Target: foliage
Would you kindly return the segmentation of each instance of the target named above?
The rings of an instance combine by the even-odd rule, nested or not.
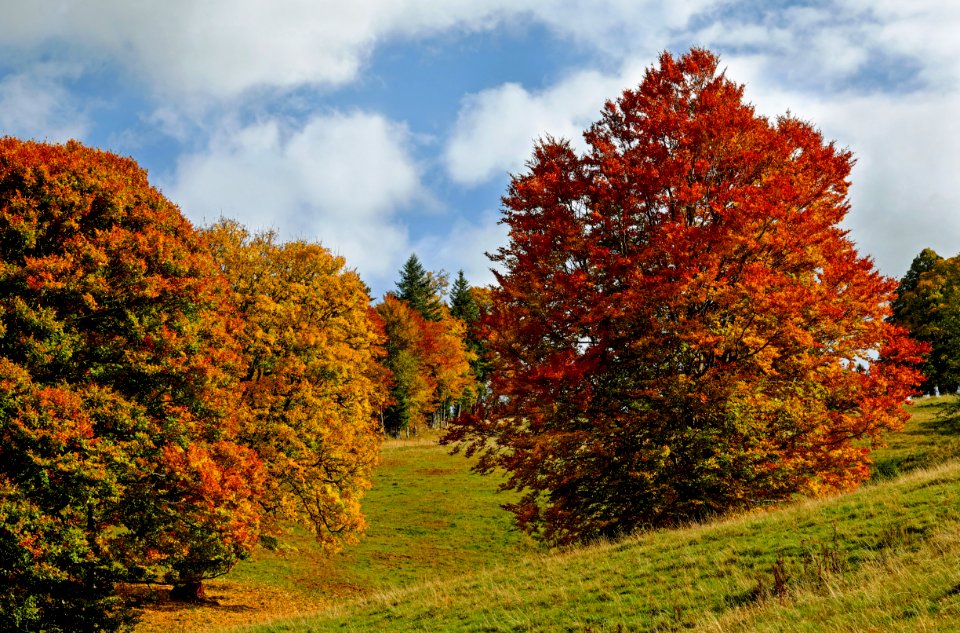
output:
[[[930,352],[923,367],[925,378],[923,389],[926,393],[933,393],[938,389],[943,393],[954,393],[960,385],[960,257],[945,259],[936,254],[932,249],[924,249],[913,261],[911,267],[901,280],[893,306],[892,321],[907,328],[915,339],[929,344]]]
[[[411,254],[400,271],[401,277],[397,284],[396,297],[405,302],[425,319],[435,321],[441,318],[441,305],[440,297],[446,284],[445,276],[428,273],[424,268],[415,254]]]
[[[503,202],[511,242],[493,257],[503,268],[484,327],[493,357],[492,394],[486,410],[465,418],[445,439],[480,455],[479,469],[502,468],[511,473],[506,488],[526,491],[520,503],[509,505],[522,528],[556,544],[707,517],[715,513],[785,499],[798,492],[819,493],[851,488],[869,476],[869,447],[885,430],[901,426],[906,417],[900,406],[921,378],[913,367],[923,349],[886,320],[895,284],[877,273],[838,226],[846,213],[851,154],[825,142],[812,126],[789,116],[767,121],[743,101],[743,88],[719,73],[715,55],[696,48],[678,59],[664,53],[636,90],[627,90],[584,135],[589,150],[578,156],[567,142],[548,138],[538,144],[526,172],[514,178]]]
[[[392,373],[391,403],[384,412],[383,419],[384,431],[395,436],[409,428],[418,426],[424,419],[424,411],[431,409],[433,405],[433,395],[436,385],[431,379],[426,368],[422,351],[426,321],[418,312],[392,294],[388,294],[381,303],[376,306],[376,311],[382,320],[386,337],[386,354],[385,364]]]
[[[425,340],[429,345],[424,349],[429,370],[436,383],[435,399],[438,406],[437,413],[441,422],[445,421],[453,404],[468,399],[472,399],[472,394],[476,393],[477,378],[474,371],[477,355],[470,347],[467,326],[462,320],[452,317],[446,306],[442,306],[440,319],[435,322],[427,322],[427,335]]]
[[[469,364],[475,358],[464,345],[465,327],[462,321],[451,317],[446,307],[441,305],[436,320],[428,321],[409,305],[392,294],[388,294],[376,309],[384,324],[387,354],[385,363],[393,374],[392,403],[384,412],[384,429],[394,436],[410,428],[419,428],[431,414],[457,400],[475,384]]]
[[[266,468],[265,492],[256,501],[274,521],[295,520],[307,526],[325,547],[338,549],[342,542],[354,543],[366,525],[359,503],[370,484],[373,468],[378,463],[381,438],[376,413],[383,401],[383,370],[379,364],[382,336],[371,316],[366,289],[355,272],[344,269],[344,261],[318,245],[302,242],[276,243],[273,233],[251,236],[237,223],[222,221],[204,232],[208,243],[230,284],[240,324],[234,334],[242,346],[240,389],[243,417],[238,439],[258,456]]]
[[[146,174],[131,160],[76,144],[51,145],[0,139],[0,520],[0,628],[7,630],[93,630],[119,628],[129,619],[115,593],[115,582],[194,580],[224,572],[251,548],[258,532],[259,510],[249,499],[259,495],[263,472],[257,455],[237,443],[236,346],[227,329],[227,291],[209,254],[179,210],[148,184]]]

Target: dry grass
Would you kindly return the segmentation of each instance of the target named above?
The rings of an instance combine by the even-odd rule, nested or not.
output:
[[[299,614],[315,613],[322,608],[322,603],[298,593],[285,590],[272,585],[240,583],[226,579],[205,582],[207,596],[206,601],[200,604],[188,604],[173,602],[168,599],[169,587],[161,585],[139,591],[146,608],[144,617],[136,629],[138,633],[177,633],[221,631],[226,628],[266,621],[286,615],[295,616]]]

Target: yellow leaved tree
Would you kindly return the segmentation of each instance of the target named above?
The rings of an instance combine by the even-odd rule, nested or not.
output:
[[[381,435],[377,413],[383,404],[385,372],[379,363],[383,336],[372,313],[366,288],[356,273],[346,269],[344,261],[317,244],[296,241],[280,244],[271,232],[251,236],[240,224],[225,219],[204,231],[208,244],[232,288],[242,328],[234,334],[242,345],[242,442],[256,451],[264,463],[268,474],[262,505],[273,522],[294,520],[309,527],[324,546],[337,550],[344,543],[353,543],[366,526],[359,502],[370,485],[373,467],[378,463]]]

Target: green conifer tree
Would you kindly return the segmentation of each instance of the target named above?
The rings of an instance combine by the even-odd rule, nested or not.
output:
[[[480,313],[479,307],[471,291],[463,271],[461,268],[452,286],[450,294],[450,309],[451,315],[462,320],[469,326],[474,323],[479,319]]]
[[[435,281],[425,269],[415,254],[412,253],[400,271],[401,276],[397,286],[396,296],[422,315],[426,319],[432,321],[439,321],[442,315],[440,299],[437,295]]]

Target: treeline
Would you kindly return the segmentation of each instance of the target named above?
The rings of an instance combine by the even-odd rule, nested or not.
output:
[[[930,350],[923,364],[924,381],[921,387],[923,392],[930,395],[938,395],[957,392],[960,387],[960,255],[949,258],[942,257],[932,249],[926,247],[916,256],[907,272],[900,281],[892,306],[892,321],[907,328],[914,339],[926,343]]]
[[[485,364],[481,359],[482,344],[478,337],[477,326],[487,291],[470,287],[461,269],[449,292],[449,305],[442,300],[447,291],[448,282],[444,273],[430,273],[424,269],[417,256],[413,253],[401,269],[396,292],[388,293],[375,310],[382,321],[386,337],[386,365],[392,376],[389,404],[382,412],[381,421],[385,432],[395,436],[416,431],[422,426],[440,427],[463,410],[473,408],[483,393],[485,378]]]
[[[366,527],[360,504],[378,462],[383,432],[396,434],[443,422],[460,408],[472,406],[480,392],[478,346],[470,334],[479,314],[475,294],[461,274],[453,285],[450,307],[442,302],[443,276],[426,274],[412,256],[396,292],[374,308],[365,285],[345,262],[317,244],[299,241],[282,243],[271,233],[254,234],[227,219],[197,231],[149,182],[134,161],[74,143],[56,145],[0,139],[0,630],[84,631],[122,628],[136,617],[118,588],[148,583],[170,583],[175,598],[202,599],[203,580],[224,574],[259,545],[272,547],[291,520],[308,528],[331,551],[354,541]]]

